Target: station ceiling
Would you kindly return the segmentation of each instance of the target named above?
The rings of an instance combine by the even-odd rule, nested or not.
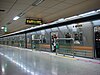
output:
[[[8,32],[13,32],[27,28],[31,27],[33,25],[26,25],[25,22],[26,18],[42,19],[45,22],[50,22],[61,18],[65,18],[79,14],[95,10],[100,9],[100,0],[42,0],[44,1],[40,0],[0,0],[0,31],[0,35],[4,34],[4,32],[1,28],[3,26],[7,26],[8,30]],[[21,18],[15,21],[13,21],[13,19],[15,16],[19,16],[20,14]],[[42,1],[41,3],[39,2]]]

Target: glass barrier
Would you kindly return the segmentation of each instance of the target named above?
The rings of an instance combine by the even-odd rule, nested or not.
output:
[[[73,44],[74,40],[73,38],[58,38],[57,41],[57,47],[56,54],[59,53],[64,55],[65,57],[66,53],[68,55],[72,55],[74,58],[74,52],[73,48],[74,42]]]
[[[33,40],[32,41],[32,49],[40,50],[39,49],[39,47],[40,39],[35,39]]]

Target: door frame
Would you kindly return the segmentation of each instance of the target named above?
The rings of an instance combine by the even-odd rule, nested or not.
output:
[[[98,26],[100,27],[100,25],[96,26],[93,26],[93,34],[94,46],[94,58],[100,58],[100,57],[97,57],[96,45],[95,38],[95,27],[99,27]]]

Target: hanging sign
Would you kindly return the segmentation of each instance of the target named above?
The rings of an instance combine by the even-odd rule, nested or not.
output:
[[[42,20],[38,20],[30,19],[26,19],[26,24],[35,25],[39,25],[43,23]]]

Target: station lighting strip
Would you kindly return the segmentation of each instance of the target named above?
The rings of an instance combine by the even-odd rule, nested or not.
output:
[[[92,11],[85,13],[77,15],[71,17],[65,18],[66,21],[76,19],[83,17],[86,17],[98,14],[100,14],[100,9],[99,9],[95,11]]]
[[[100,14],[100,9],[99,9],[95,11],[92,11],[85,13],[77,15],[63,19],[58,19],[58,20],[51,23],[52,24],[59,23],[61,21],[62,22],[63,21],[67,21],[77,19],[82,17],[86,17],[98,14]],[[34,6],[38,5],[44,1],[45,0],[38,0],[36,3],[36,1],[31,5]],[[26,13],[20,13],[19,15],[13,18],[13,20],[17,20]],[[2,31],[4,28],[5,27],[1,27]],[[29,8],[28,6],[27,10]],[[25,11],[25,10],[24,9],[24,11]],[[44,25],[44,24],[43,23],[43,25]]]

